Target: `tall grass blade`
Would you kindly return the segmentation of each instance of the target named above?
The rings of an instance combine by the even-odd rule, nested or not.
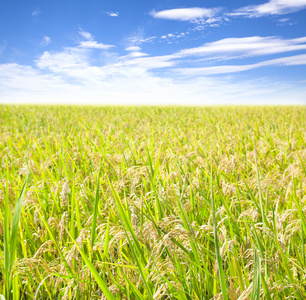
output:
[[[221,286],[222,296],[224,300],[228,300],[226,283],[225,278],[222,261],[220,254],[218,242],[217,229],[216,221],[215,208],[214,198],[213,187],[213,177],[212,168],[211,171],[211,202],[213,221],[213,230],[214,234],[215,250],[217,259],[218,269],[220,281]]]
[[[72,237],[68,231],[68,233],[73,242],[77,248],[81,255],[83,260],[87,266],[97,283],[101,289],[103,293],[108,300],[115,300],[114,296],[112,295],[107,286],[107,285],[103,279],[102,279],[97,271],[93,265],[90,260],[85,253],[79,246],[75,240]]]
[[[100,163],[98,174],[96,189],[94,205],[93,217],[92,221],[91,236],[91,247],[93,247],[95,238],[96,227],[98,211],[99,197],[99,187],[100,177],[101,169],[101,165]]]
[[[69,275],[73,278],[75,277],[75,276],[72,271],[61,249],[58,243],[58,241],[52,232],[50,227],[48,223],[45,219],[41,212],[39,210],[39,215],[43,222],[51,239],[53,242],[59,254],[66,269]]]
[[[255,248],[255,256],[254,269],[253,282],[253,286],[251,296],[251,300],[259,300],[260,298],[261,280],[261,262],[260,257],[258,254],[257,250]]]
[[[9,268],[11,271],[15,262],[16,251],[16,247],[18,236],[18,227],[21,214],[22,205],[25,193],[26,186],[28,178],[29,177],[27,177],[24,182],[22,189],[18,198],[14,213],[12,224],[10,239],[10,248],[9,253],[10,251],[10,261]]]
[[[12,223],[11,230],[9,230],[9,216],[10,212],[8,202],[8,191],[7,189],[5,199],[4,222],[4,262],[5,270],[4,268],[5,292],[5,296],[9,300],[15,297],[11,294],[12,285],[15,289],[16,284],[13,284],[14,280],[12,272],[16,259],[16,248],[18,237],[18,229],[19,223],[25,191],[28,179],[28,175],[25,180],[16,204],[13,217]],[[6,188],[8,188],[8,177],[7,182]]]
[[[108,218],[107,226],[105,234],[104,242],[103,251],[103,258],[106,258],[108,254],[109,241],[110,237],[109,236],[110,222],[110,218]]]
[[[9,222],[10,224],[10,219],[9,198],[8,184],[9,182],[9,176],[8,161],[7,164],[6,180],[5,197],[4,218],[3,234],[4,240],[4,249],[3,253],[4,257],[4,268],[3,273],[5,285],[4,290],[4,295],[9,298],[10,290],[10,251],[9,247],[10,243],[9,241],[10,233],[10,229]]]

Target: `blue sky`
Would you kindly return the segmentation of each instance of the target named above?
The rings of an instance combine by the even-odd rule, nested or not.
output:
[[[306,104],[306,0],[203,1],[176,1],[172,0],[156,1],[100,1],[60,0],[48,1],[8,1],[0,0],[0,103],[104,104],[172,104],[195,105],[228,104]]]

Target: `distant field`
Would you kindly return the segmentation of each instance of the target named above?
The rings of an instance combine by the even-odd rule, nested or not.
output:
[[[306,107],[140,107],[0,106],[0,293],[7,299],[245,299],[306,299]]]

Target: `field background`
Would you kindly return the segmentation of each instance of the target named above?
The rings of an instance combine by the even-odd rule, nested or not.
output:
[[[52,106],[0,106],[0,293],[9,299],[113,299],[306,299],[305,233],[306,229],[306,118],[305,107],[100,107]]]

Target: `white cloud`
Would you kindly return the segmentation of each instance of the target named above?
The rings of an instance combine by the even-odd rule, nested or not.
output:
[[[206,18],[207,19],[211,18],[217,14],[220,10],[221,9],[214,8],[210,9],[204,8],[195,7],[191,8],[181,8],[173,9],[158,11],[152,11],[150,14],[155,18],[183,21],[193,21]]]
[[[81,41],[79,47],[81,48],[98,49],[108,49],[114,47],[114,45],[108,45],[101,43],[96,42],[98,41]]]
[[[181,81],[155,76],[135,66],[125,68],[110,66],[94,68],[88,64],[82,67],[88,79],[81,84],[73,82],[71,77],[66,77],[56,72],[45,74],[40,70],[32,67],[15,64],[0,65],[0,85],[1,103],[28,103],[77,104],[173,104],[193,105],[226,104],[303,104],[305,93],[305,88],[298,89],[294,86],[284,85],[279,82],[268,81],[263,78],[257,81],[238,82],[237,80],[226,78],[216,78],[200,77],[193,80],[185,79]],[[103,77],[97,76],[103,73],[108,75]],[[79,80],[77,72],[73,75]]]
[[[128,47],[124,50],[129,51],[139,51],[142,49],[138,46],[131,46],[129,47]]]
[[[202,46],[188,49],[184,49],[176,53],[176,56],[182,57],[187,56],[200,56],[219,57],[223,55],[227,58],[229,54],[235,55],[250,56],[256,56],[263,55],[280,53],[292,51],[305,50],[306,48],[306,37],[303,37],[295,39],[282,39],[278,37],[268,37],[252,36],[254,37],[234,38],[228,38],[220,40],[215,42],[207,43]]]
[[[290,18],[282,18],[277,20],[279,21],[277,22],[281,22],[284,23],[290,21]]]
[[[141,26],[137,28],[137,30],[131,33],[127,36],[125,37],[127,44],[131,44],[134,45],[134,46],[148,43],[152,43],[156,38],[157,40],[157,36],[147,36],[145,32],[145,30],[143,26]]]
[[[40,44],[42,47],[48,46],[51,42],[51,38],[48,36],[44,36]]]
[[[278,47],[281,42],[284,51],[285,46],[302,46],[306,41],[306,37],[290,40],[284,40],[274,37],[270,38],[252,37],[246,39],[227,39],[202,45],[210,50],[199,51],[195,48],[187,49],[168,55],[150,57],[146,53],[142,53],[140,47],[134,46],[126,48],[129,54],[112,60],[93,64],[91,57],[98,45],[105,45],[94,41],[90,33],[84,35],[86,46],[67,47],[58,52],[44,51],[33,67],[16,64],[0,64],[0,103],[32,103],[109,104],[184,104],[188,105],[199,104],[259,104],[258,98],[262,104],[272,103],[277,104],[303,103],[306,91],[304,85],[297,86],[260,78],[256,81],[242,81],[233,76],[224,77],[218,76],[208,77],[208,75],[215,74],[233,73],[257,67],[285,65],[301,65],[306,63],[306,55],[299,55],[269,60],[254,64],[208,67],[200,69],[184,69],[186,76],[177,76],[179,70],[182,74],[182,68],[177,68],[188,56],[188,63],[196,62],[198,55],[202,55],[206,61],[217,55],[239,54],[248,55],[260,55],[261,51],[268,46]],[[165,68],[162,75],[151,70]],[[108,48],[103,52],[113,54]],[[247,41],[254,46],[246,47]],[[234,49],[231,44],[238,44]]]
[[[110,11],[111,12],[106,12],[108,16],[114,17],[118,17],[119,15],[119,13],[118,12],[114,12]]]
[[[80,48],[89,49],[101,49],[105,50],[114,47],[114,45],[107,45],[102,43],[98,43],[98,42],[94,40],[94,38],[92,34],[80,28],[79,33],[82,37],[86,39],[86,41],[82,41],[80,42],[78,47]]]
[[[287,57],[285,57],[269,60],[258,64],[261,64],[261,66],[275,65],[286,66],[302,65],[306,65],[306,54],[300,54],[302,55],[298,55]]]
[[[53,52],[45,51],[41,56],[36,62],[38,68],[43,69],[48,69],[51,71],[56,73],[75,70],[77,68],[84,68],[88,66],[88,58],[85,49],[71,48],[65,48],[64,51],[58,52]]]
[[[241,8],[236,10],[232,13],[228,14],[231,15],[239,15],[251,17],[260,17],[266,15],[282,15],[299,11],[306,8],[306,0],[270,0],[269,2],[259,5],[252,5]]]
[[[120,67],[125,67],[136,66],[145,70],[149,70],[161,68],[166,68],[175,66],[176,62],[172,60],[175,57],[172,55],[166,55],[162,56],[144,57],[141,57],[133,59],[128,59],[124,61],[118,63],[113,66]]]
[[[176,70],[184,75],[193,76],[197,76],[201,75],[202,76],[233,73],[244,71],[266,66],[287,66],[302,65],[306,65],[306,54],[301,54],[303,55],[298,55],[289,57],[285,57],[264,61],[257,63],[253,64],[239,65],[228,65],[208,67],[198,68],[182,68]]]
[[[42,12],[38,9],[37,9],[33,11],[31,15],[33,16],[31,17],[36,17]]]
[[[173,68],[179,65],[184,65],[186,59],[188,65],[196,64],[196,67],[190,68],[178,68],[175,70],[188,75],[207,75],[218,74],[235,73],[269,65],[290,65],[297,64],[304,65],[304,61],[305,57],[298,55],[286,58],[269,60],[255,64],[225,65],[221,65],[198,68],[199,64],[210,62],[215,64],[219,61],[229,61],[235,59],[240,59],[248,57],[259,57],[265,55],[277,54],[295,51],[306,50],[306,37],[302,37],[294,39],[282,39],[278,37],[267,37],[253,36],[255,37],[235,38],[229,38],[202,45],[204,46],[181,50],[172,54],[160,56],[140,57],[133,59],[129,59],[119,63],[122,66],[136,66],[150,70],[164,68]]]
[[[143,57],[148,56],[148,54],[143,52],[135,51],[131,51],[129,55],[131,57]]]
[[[148,56],[148,54],[143,52],[141,52],[141,48],[138,46],[131,46],[124,49],[129,52],[128,56],[125,57],[132,57],[136,58],[137,57],[141,57]],[[123,58],[125,58],[124,56]]]
[[[225,74],[239,72],[249,70],[253,68],[256,68],[249,65],[227,65],[223,66],[218,66],[194,68],[183,68],[177,69],[175,70],[184,75],[191,76],[203,76],[221,74]]]
[[[203,62],[210,61],[230,60],[240,58],[275,54],[302,50],[306,50],[306,37],[291,39],[282,39],[278,37],[267,37],[253,36],[255,37],[233,38],[229,38],[205,44],[199,47],[183,49],[172,54],[159,56],[150,56],[146,53],[142,52],[139,46],[126,47],[126,51],[130,52],[129,55],[123,57],[113,64],[113,67],[125,67],[136,66],[148,70],[174,67],[179,64],[183,64],[188,57],[188,65],[195,63],[198,67],[200,62],[198,58]],[[93,41],[81,41],[78,47],[70,48],[66,48],[61,52],[53,53],[45,52],[37,62],[39,68],[54,68],[64,70],[70,70],[76,66],[81,66],[85,63],[89,65],[88,56],[89,51],[96,49],[110,50],[113,46],[107,45]],[[208,72],[216,74],[225,73],[248,69],[249,68],[242,66],[216,66],[203,68]]]
[[[128,37],[128,41],[131,43],[135,44],[140,45],[144,43],[152,43],[157,37],[158,36],[145,37],[142,35],[134,34],[136,35],[134,35],[130,37]]]
[[[89,41],[94,39],[91,33],[85,31],[81,29],[79,32],[80,35],[87,40],[89,40]]]

